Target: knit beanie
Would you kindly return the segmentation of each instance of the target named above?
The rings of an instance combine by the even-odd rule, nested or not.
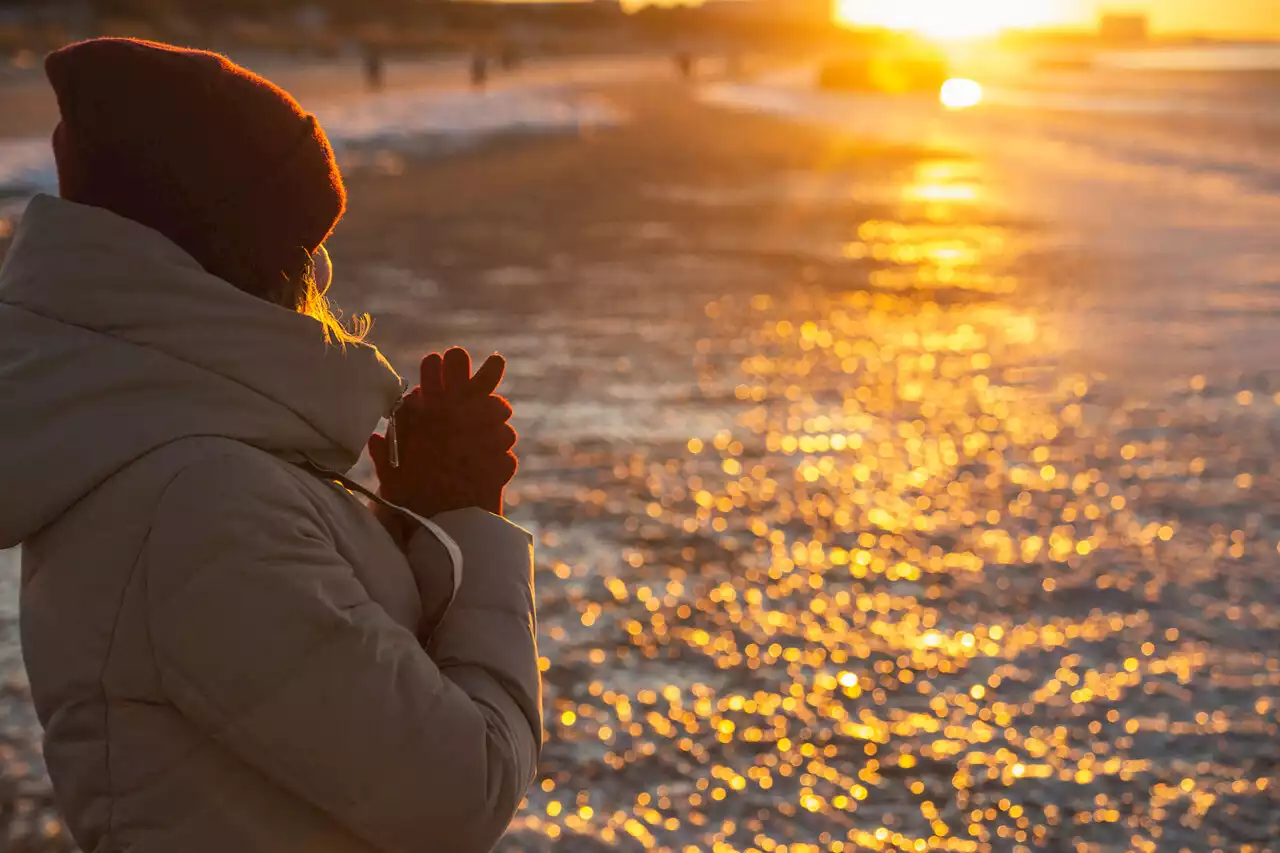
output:
[[[329,142],[315,118],[279,87],[217,54],[139,40],[94,39],[65,47],[47,56],[46,72],[56,95],[62,119],[53,139],[61,194],[69,200],[106,209],[159,231],[194,257],[209,272],[263,298],[274,299],[284,277],[295,275],[328,237],[345,210],[345,189]]]

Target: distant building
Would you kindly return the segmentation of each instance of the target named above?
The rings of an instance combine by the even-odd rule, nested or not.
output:
[[[1110,44],[1133,44],[1147,41],[1150,30],[1148,17],[1144,14],[1108,13],[1100,17],[1098,34],[1101,41]]]

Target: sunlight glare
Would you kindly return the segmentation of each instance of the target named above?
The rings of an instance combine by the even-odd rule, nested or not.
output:
[[[983,101],[983,90],[981,85],[973,80],[961,78],[954,78],[946,81],[941,88],[940,97],[942,103],[949,109],[957,110],[975,107]]]
[[[1043,26],[1061,23],[1071,18],[1071,0],[899,0],[893,3],[885,3],[880,0],[836,0],[836,19],[845,25],[881,27],[898,30],[908,30],[939,39],[963,39],[994,35],[1006,29]]]

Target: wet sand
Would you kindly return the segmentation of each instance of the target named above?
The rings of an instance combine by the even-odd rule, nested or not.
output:
[[[1059,249],[1045,226],[983,205],[957,189],[982,182],[982,168],[955,154],[871,146],[822,130],[695,105],[678,86],[655,84],[599,86],[633,121],[583,137],[501,138],[449,156],[392,160],[389,170],[351,175],[352,212],[333,241],[339,303],[377,316],[373,338],[405,372],[421,351],[457,343],[506,353],[523,459],[510,513],[539,534],[540,645],[546,660],[547,743],[540,778],[502,851],[950,851],[1271,850],[1280,834],[1276,729],[1280,674],[1274,465],[1280,384],[1268,370],[1098,377],[1079,344],[1114,273],[1077,251]],[[14,709],[8,735],[25,749],[30,720]],[[24,837],[45,834],[42,817],[13,823]],[[36,774],[22,808],[40,804],[38,770]],[[13,761],[0,780],[28,775]]]

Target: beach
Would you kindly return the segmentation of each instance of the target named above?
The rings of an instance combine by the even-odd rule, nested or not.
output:
[[[468,95],[447,71],[421,70],[406,110],[455,117],[447,135],[402,121],[362,124],[348,111],[350,212],[331,242],[338,305],[376,318],[371,338],[406,375],[422,352],[457,344],[505,354],[522,467],[509,496],[511,518],[535,532],[546,742],[539,778],[501,851],[1080,851],[1271,851],[1279,838],[1280,492],[1274,470],[1280,425],[1273,192],[1234,160],[1236,185],[1169,181],[1207,166],[1118,153],[1101,130],[1068,111],[942,115],[936,105],[835,102],[778,82],[678,84],[659,61],[633,60],[538,76],[512,94]],[[0,839],[16,852],[71,849],[53,814],[17,642],[17,560],[0,555]],[[1164,150],[1211,151],[1164,115],[1122,132]],[[33,140],[47,109],[33,93],[29,106],[0,137]],[[1005,156],[1016,132],[1039,142],[1034,157]],[[1216,150],[1245,151],[1236,134]],[[487,112],[466,98],[499,98]]]

